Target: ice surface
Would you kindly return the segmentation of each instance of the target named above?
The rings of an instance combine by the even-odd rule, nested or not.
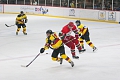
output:
[[[99,49],[96,53],[93,53],[91,48],[85,43],[86,52],[80,55],[76,49],[76,54],[80,56],[80,60],[76,60],[72,59],[69,48],[65,46],[66,48],[66,53],[74,62],[75,66],[71,67],[69,63],[68,63],[64,60],[63,64],[61,65],[57,62],[52,61],[51,58],[51,54],[52,50],[48,50],[44,53],[48,52],[50,54],[41,54],[29,67],[25,68],[20,66],[22,65],[26,65],[39,53],[39,49],[44,46],[45,40],[46,35],[45,34],[46,30],[51,29],[56,32],[58,33],[62,28],[62,27],[70,21],[74,21],[76,20],[62,19],[52,18],[48,17],[36,16],[28,15],[27,31],[28,35],[23,35],[22,30],[22,28],[17,37],[15,34],[16,30],[16,26],[8,27],[7,27],[3,24],[6,24],[11,25],[15,23],[15,20],[16,14],[0,14],[0,65],[0,80],[120,80],[120,35],[119,37],[120,31],[120,26],[119,24],[115,24],[99,22],[81,21],[81,22],[89,28],[91,41],[92,41],[94,45]]]

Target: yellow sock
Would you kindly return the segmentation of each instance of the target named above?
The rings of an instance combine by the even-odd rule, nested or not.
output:
[[[16,32],[19,32],[20,31],[20,27],[19,29],[18,27]]]
[[[86,43],[91,47],[93,48],[94,46],[92,42],[88,41]]]
[[[23,28],[23,33],[26,33],[26,27]]]
[[[71,62],[71,60],[66,54],[62,54],[61,57],[62,58],[69,62]]]

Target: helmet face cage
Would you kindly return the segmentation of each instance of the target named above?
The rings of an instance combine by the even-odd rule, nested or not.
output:
[[[78,27],[81,23],[80,20],[78,20],[75,22]]]

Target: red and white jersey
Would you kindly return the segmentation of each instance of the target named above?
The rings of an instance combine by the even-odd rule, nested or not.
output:
[[[62,28],[61,33],[62,31],[62,35],[70,36],[72,32],[77,33],[75,32],[79,32],[78,31],[75,25],[71,28],[68,27],[68,25],[66,25]]]

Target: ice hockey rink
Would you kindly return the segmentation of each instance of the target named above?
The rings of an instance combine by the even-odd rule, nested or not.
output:
[[[91,41],[92,41],[94,45],[98,48],[98,51],[94,53],[90,47],[85,43],[86,52],[82,53],[84,54],[79,54],[76,48],[76,54],[81,58],[78,60],[73,59],[70,53],[70,49],[66,46],[65,45],[66,51],[66,53],[73,61],[75,65],[73,68],[69,63],[64,60],[62,65],[61,65],[57,62],[52,61],[51,58],[51,54],[52,50],[46,50],[45,53],[41,54],[29,67],[25,68],[26,67],[21,67],[21,65],[27,65],[39,52],[40,48],[44,46],[46,35],[46,30],[50,29],[58,33],[62,28],[65,25],[70,21],[76,22],[74,21],[76,20],[65,19],[51,18],[53,17],[38,16],[28,15],[27,31],[28,35],[23,35],[22,30],[21,28],[21,30],[17,36],[15,34],[17,27],[15,26],[10,27],[6,27],[5,24],[11,25],[15,23],[15,19],[17,15],[18,14],[0,14],[0,80],[120,80],[120,28],[120,24],[118,24],[99,22],[87,21],[81,20],[81,22],[89,28]],[[44,54],[47,53],[49,54]]]

